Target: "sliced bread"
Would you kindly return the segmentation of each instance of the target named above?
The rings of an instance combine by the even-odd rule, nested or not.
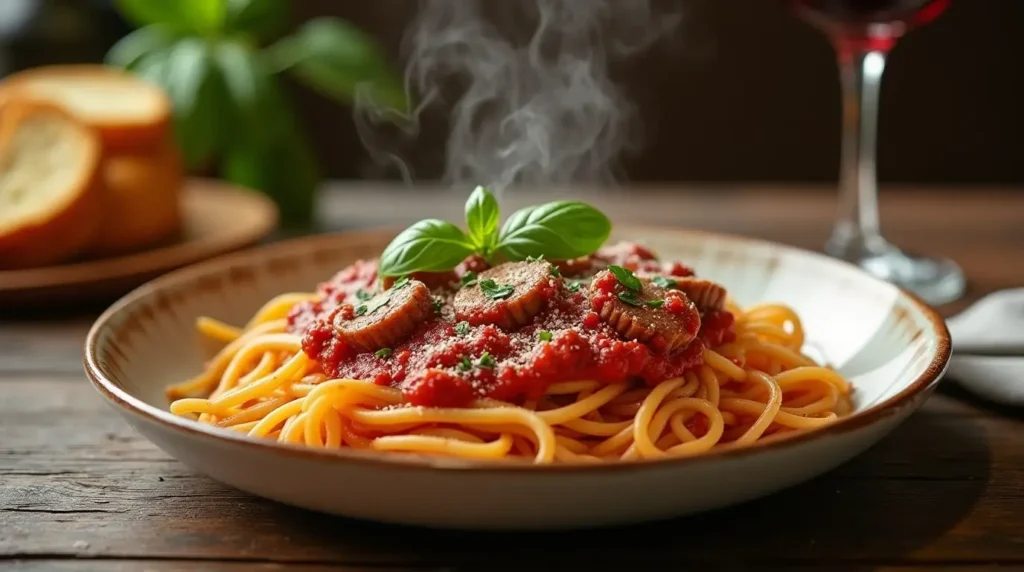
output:
[[[98,227],[102,205],[98,180],[102,149],[97,133],[58,106],[43,102],[13,99],[7,101],[0,110],[0,268],[7,269],[48,265],[66,261],[87,248]]]
[[[179,153],[170,141],[162,147],[142,153],[108,153],[103,161],[101,179],[103,194],[102,224],[89,250],[92,255],[103,256],[121,254],[145,249],[174,238],[181,227],[180,194],[184,181],[184,169]]]
[[[7,99],[33,98],[61,105],[81,121],[97,131],[107,151],[138,151],[163,145],[171,130],[172,107],[168,96],[162,89],[118,68],[89,64],[46,66],[31,69],[8,76],[0,86],[0,105]]]

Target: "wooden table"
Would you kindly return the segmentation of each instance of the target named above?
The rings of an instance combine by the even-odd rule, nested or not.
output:
[[[80,372],[80,344],[93,314],[71,317],[0,322],[0,569],[59,571],[313,570],[570,569],[599,567],[712,570],[976,570],[999,564],[1001,570],[1024,570],[1024,423],[1020,412],[982,403],[948,383],[908,422],[871,451],[824,477],[766,499],[696,517],[629,528],[580,533],[484,534],[427,531],[357,522],[306,512],[252,497],[196,475],[140,437],[101,401]],[[951,256],[963,265],[971,280],[970,300],[995,289],[1024,285],[1024,194],[997,189],[891,189],[882,200],[887,233],[905,247]],[[833,193],[826,189],[716,189],[708,194],[676,189],[636,188],[613,195],[585,195],[620,222],[643,222],[724,230],[815,248],[826,238],[833,211]],[[428,215],[457,218],[461,211],[460,197],[427,191],[407,191],[399,202],[383,203],[379,189],[344,187],[333,190],[322,207],[331,227],[406,222]],[[521,193],[508,197],[509,204],[536,202],[537,194]],[[944,310],[956,311],[965,301]]]

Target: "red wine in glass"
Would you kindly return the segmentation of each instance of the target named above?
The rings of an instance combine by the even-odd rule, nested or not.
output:
[[[909,255],[888,242],[881,234],[878,209],[875,158],[879,93],[887,54],[907,31],[927,23],[942,14],[950,4],[950,0],[782,0],[790,9],[826,34],[836,50],[841,74],[843,99],[843,127],[839,211],[832,235],[825,249],[829,254],[856,264],[871,273],[917,294],[929,303],[938,304],[952,301],[963,295],[966,279],[959,267],[950,260]]]

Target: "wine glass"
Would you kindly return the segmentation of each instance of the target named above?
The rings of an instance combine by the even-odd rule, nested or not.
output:
[[[843,102],[842,124],[843,128],[839,209],[834,229],[825,249],[828,254],[857,264],[867,271],[916,294],[930,304],[943,304],[960,298],[965,288],[965,278],[960,268],[952,261],[911,255],[891,244],[881,234],[879,221],[875,156],[880,86],[887,55],[904,33],[937,17],[948,7],[950,0],[784,0],[793,11],[825,33],[836,51],[840,70]]]

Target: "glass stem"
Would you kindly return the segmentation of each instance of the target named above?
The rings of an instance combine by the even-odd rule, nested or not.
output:
[[[880,233],[876,165],[876,155],[879,97],[886,56],[884,52],[846,46],[837,45],[842,91],[842,149],[840,171],[840,194],[837,221],[826,250],[833,256],[856,262],[870,256],[880,254],[888,248]]]

